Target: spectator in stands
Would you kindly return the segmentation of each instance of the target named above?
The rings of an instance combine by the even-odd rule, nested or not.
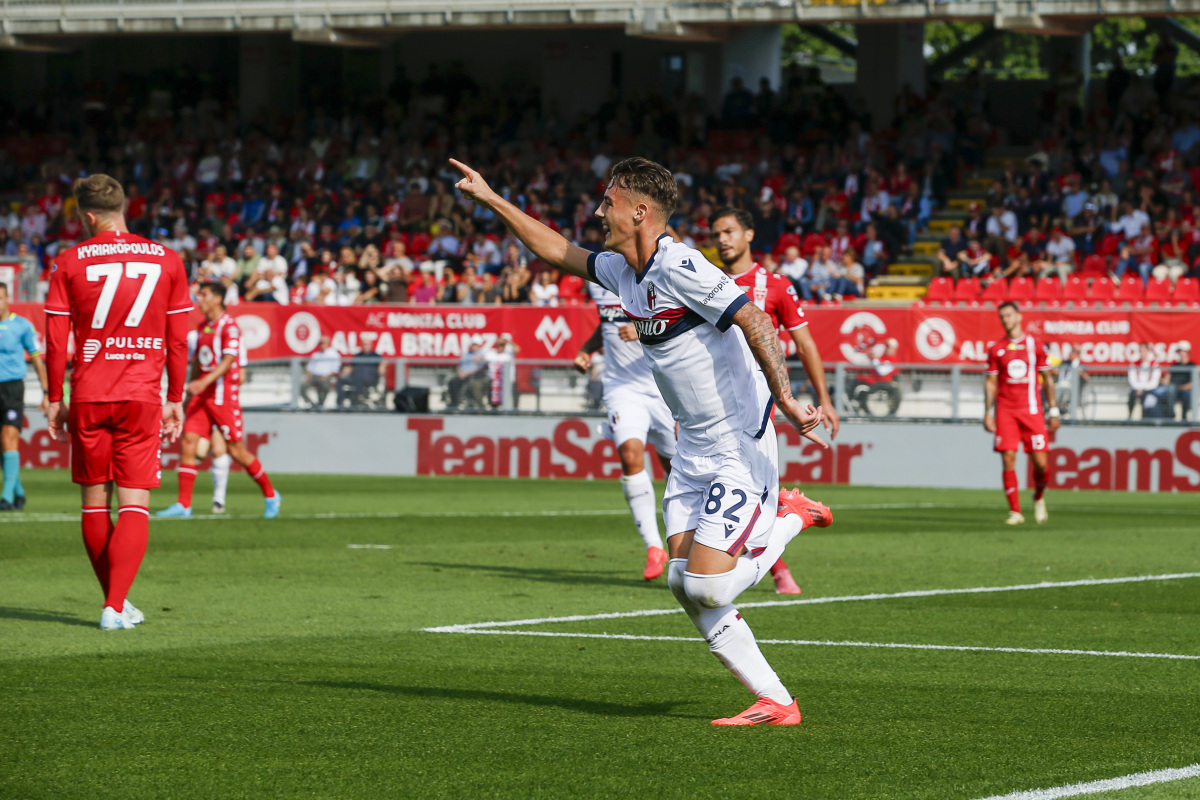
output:
[[[824,300],[832,299],[830,287],[834,277],[834,272],[837,266],[832,257],[832,252],[830,246],[823,246],[818,248],[816,255],[809,267],[806,276],[800,279],[800,289],[802,297],[805,301]]]
[[[846,298],[862,298],[865,294],[865,271],[863,265],[858,262],[856,253],[852,248],[843,252],[841,262],[835,270],[828,290],[838,302]]]
[[[1062,360],[1059,366],[1055,386],[1056,398],[1063,415],[1073,415],[1072,404],[1080,401],[1084,387],[1091,378],[1083,366],[1077,350],[1069,344],[1062,344]],[[1078,388],[1079,397],[1075,395]]]
[[[790,246],[785,250],[784,259],[779,271],[792,283],[798,293],[800,292],[800,281],[804,278],[809,266],[808,261],[802,257],[800,247]]]
[[[1008,249],[1018,241],[1018,223],[1014,213],[1003,206],[995,206],[985,225],[985,245],[990,252],[1002,258],[1006,258]]]
[[[487,365],[488,355],[484,347],[484,341],[482,335],[476,334],[471,337],[469,346],[460,358],[460,363],[455,375],[448,382],[447,409],[457,409],[465,402],[468,407],[482,407],[488,383]]]
[[[1075,244],[1073,240],[1065,235],[1061,227],[1055,227],[1052,232],[1050,241],[1046,243],[1044,261],[1039,265],[1038,278],[1043,278],[1056,273],[1063,283],[1074,269],[1075,261]]]
[[[1143,282],[1148,282],[1151,272],[1154,268],[1159,244],[1151,230],[1151,226],[1148,222],[1143,224],[1140,233],[1129,242],[1129,251],[1136,265]]]
[[[501,288],[496,283],[495,277],[490,273],[484,273],[480,280],[480,289],[476,296],[476,302],[483,305],[497,305],[501,303],[503,299],[503,293]]]
[[[457,304],[459,301],[459,279],[456,272],[448,270],[444,272],[443,281],[438,290],[436,302],[439,304]]]
[[[1172,367],[1170,376],[1173,396],[1170,406],[1170,414],[1173,418],[1175,414],[1174,406],[1177,401],[1180,407],[1178,419],[1186,421],[1191,415],[1193,400],[1194,377],[1197,364],[1191,360],[1191,344],[1187,341],[1182,341],[1178,344],[1177,361]]]
[[[225,305],[231,305],[236,304],[238,300],[238,292],[235,282],[237,274],[237,264],[228,254],[224,245],[217,245],[210,255],[201,265],[199,272],[199,281],[204,282],[220,282],[225,288]]]
[[[1184,232],[1179,226],[1172,226],[1167,232],[1165,240],[1160,242],[1159,255],[1158,259],[1160,263],[1152,269],[1151,274],[1155,279],[1168,279],[1173,283],[1180,277],[1187,272],[1187,245],[1183,242]]]
[[[1144,342],[1139,344],[1139,360],[1128,368],[1128,378],[1130,389],[1128,400],[1129,420],[1134,419],[1134,409],[1141,409],[1142,417],[1153,416],[1158,404],[1158,395],[1161,390],[1162,371],[1153,359],[1150,345]]]
[[[342,370],[342,357],[332,345],[329,335],[321,335],[317,349],[310,357],[306,365],[305,377],[301,390],[301,397],[313,407],[318,408],[324,407],[327,396],[336,389],[337,382]],[[315,391],[315,400],[311,393]]]
[[[545,270],[540,273],[537,280],[530,288],[529,294],[531,303],[536,306],[557,306],[559,302],[559,287],[554,281],[554,276],[552,270]]]
[[[961,228],[955,224],[948,229],[946,238],[943,239],[937,253],[940,267],[939,274],[957,277],[959,273],[960,255],[968,248],[968,243],[963,239]]]
[[[522,273],[517,270],[506,270],[502,275],[503,280],[502,295],[502,302],[506,304],[524,304],[529,302],[529,287],[522,279]]]
[[[414,290],[410,290],[409,294],[411,303],[422,304],[431,304],[437,302],[438,288],[434,274],[431,272],[421,272],[421,282]]]
[[[385,369],[383,359],[375,351],[375,341],[373,337],[363,337],[362,342],[362,351],[351,357],[349,364],[344,364],[337,385],[337,407],[341,408],[348,404],[351,409],[366,406],[372,390],[379,386]]]
[[[977,237],[972,237],[965,248],[958,255],[959,267],[959,274],[963,277],[970,277],[981,278],[987,275],[991,270],[993,257],[982,245]]]

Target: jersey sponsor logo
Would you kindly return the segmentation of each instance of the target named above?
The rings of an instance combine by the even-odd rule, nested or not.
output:
[[[668,324],[667,320],[663,319],[650,319],[648,320],[635,320],[633,323],[640,337],[660,336],[666,331]]]
[[[597,309],[602,322],[619,323],[626,323],[630,321],[622,307],[618,305],[610,306],[598,306]]]
[[[206,370],[211,367],[214,361],[214,354],[211,348],[207,345],[202,345],[197,352],[197,357],[202,368]]]
[[[723,278],[718,284],[718,285],[711,290],[701,302],[706,305],[710,303],[717,295],[721,293],[730,281],[728,278]]]
[[[557,316],[553,320],[548,316],[542,318],[535,331],[535,338],[543,344],[551,356],[555,356],[563,345],[572,337],[572,331],[565,317]]]
[[[102,347],[102,343],[96,339],[87,339],[84,343],[82,348],[83,360],[86,364],[92,362]]]
[[[1018,359],[1012,359],[1007,366],[1007,374],[1010,380],[1017,381],[1022,381],[1026,379],[1028,375],[1028,365],[1024,360]]]

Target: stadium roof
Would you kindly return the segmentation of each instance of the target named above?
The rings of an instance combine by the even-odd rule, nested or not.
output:
[[[1200,0],[999,0],[994,2],[915,0],[910,2],[823,0],[804,2],[706,2],[649,4],[638,0],[455,0],[440,3],[423,0],[105,0],[0,0],[0,47],[53,47],[53,40],[64,36],[128,33],[188,33],[291,32],[298,40],[319,43],[370,46],[381,43],[370,32],[453,27],[512,28],[581,26],[624,27],[630,35],[686,39],[720,38],[720,30],[732,24],[922,21],[945,19],[986,19],[1005,29],[1068,35],[1084,33],[1096,19],[1112,16],[1149,16],[1200,13]]]

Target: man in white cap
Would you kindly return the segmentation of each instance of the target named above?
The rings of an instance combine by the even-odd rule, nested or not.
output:
[[[463,402],[464,389],[481,377],[486,382],[487,373],[484,371],[489,360],[484,348],[484,338],[479,334],[474,334],[470,339],[468,347],[462,354],[456,374],[448,382],[448,391],[447,408],[458,409]],[[477,396],[472,384],[467,399],[469,404],[482,405],[482,395]]]

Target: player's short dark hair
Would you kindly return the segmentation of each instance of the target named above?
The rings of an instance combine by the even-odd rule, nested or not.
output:
[[[76,181],[73,187],[73,195],[82,211],[106,213],[123,213],[125,204],[125,196],[121,183],[107,174],[97,173]]]
[[[8,284],[0,280],[0,288],[6,296],[9,294]]]
[[[618,162],[612,169],[611,178],[614,185],[629,192],[646,197],[659,211],[665,220],[675,212],[678,204],[678,188],[672,173],[660,164],[641,157],[631,157]]]
[[[752,215],[745,210],[727,206],[718,209],[710,215],[709,221],[710,227],[715,227],[717,221],[726,217],[734,217],[739,225],[744,230],[754,231],[754,223]]]
[[[220,300],[223,306],[226,289],[224,285],[219,282],[213,281],[205,281],[198,284],[197,291],[206,290]]]
[[[1010,307],[1011,308],[1018,313],[1020,313],[1020,309],[1018,304],[1013,301],[1007,301],[1000,304],[997,308],[998,312],[1002,310],[1006,307]]]

